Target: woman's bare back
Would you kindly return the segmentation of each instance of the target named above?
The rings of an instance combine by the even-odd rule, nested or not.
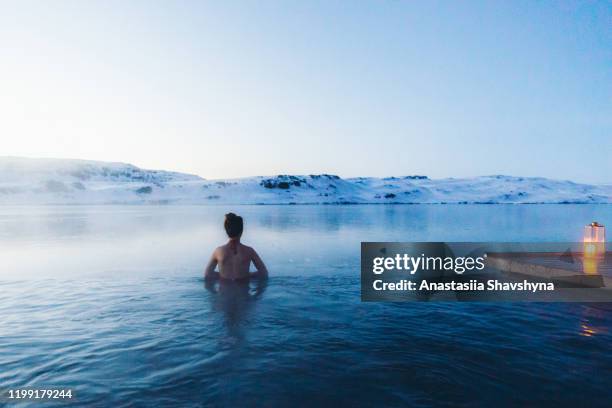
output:
[[[263,262],[254,249],[241,243],[236,240],[230,240],[229,242],[215,249],[210,260],[205,272],[205,278],[211,278],[215,276],[215,268],[218,264],[219,272],[219,277],[223,279],[236,280],[247,279],[253,276],[267,277],[267,270]],[[250,265],[252,261],[257,271],[254,275],[250,271]]]
[[[253,249],[240,243],[234,244],[231,242],[217,248],[217,259],[220,276],[226,279],[241,279],[249,277],[249,271]]]

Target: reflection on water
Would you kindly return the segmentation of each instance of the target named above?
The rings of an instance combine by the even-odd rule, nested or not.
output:
[[[606,304],[596,305],[584,306],[582,309],[582,313],[580,321],[580,328],[579,332],[581,336],[587,337],[591,337],[596,335],[607,334],[609,333],[609,327],[606,325],[602,325],[598,322],[605,321],[606,315],[612,312],[612,305]]]
[[[267,279],[254,279],[250,281],[204,280],[204,287],[213,295],[209,297],[212,304],[212,311],[222,314],[228,333],[228,338],[233,342],[238,342],[244,339],[244,325],[253,309],[255,305],[255,301],[263,294],[267,286]]]
[[[352,400],[363,406],[431,406],[443,400],[454,406],[497,406],[502,399],[512,406],[608,406],[612,393],[609,380],[612,366],[612,312],[606,304],[472,303],[361,303],[359,281],[360,241],[579,241],[583,225],[595,218],[610,225],[612,206],[537,205],[533,206],[422,206],[356,206],[120,207],[0,208],[0,368],[0,386],[11,387],[59,385],[73,387],[82,406],[147,406],[230,406],[345,405]],[[223,214],[231,210],[246,217],[244,242],[256,248],[270,269],[271,277],[267,282],[204,284],[202,270],[213,248],[225,240],[222,226]]]
[[[597,334],[597,330],[594,328],[590,326],[588,321],[584,321],[581,323],[581,327],[580,334],[583,336],[590,337],[596,334]]]

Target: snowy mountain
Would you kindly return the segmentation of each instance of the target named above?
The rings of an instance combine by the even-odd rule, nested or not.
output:
[[[515,177],[500,175],[457,179],[453,178],[432,180],[424,176],[414,176],[379,178],[365,177],[343,179],[337,176],[325,174],[296,176],[284,175],[223,180],[206,180],[194,175],[173,172],[141,169],[130,164],[75,160],[0,157],[0,204],[141,204],[170,203],[193,204],[344,204],[403,203],[407,204],[438,203],[612,203],[612,185],[599,186],[539,178]]]

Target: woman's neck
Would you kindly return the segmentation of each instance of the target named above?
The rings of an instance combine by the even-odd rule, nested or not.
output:
[[[238,252],[238,246],[240,242],[240,237],[236,238],[230,238],[228,243],[234,254],[237,254]]]

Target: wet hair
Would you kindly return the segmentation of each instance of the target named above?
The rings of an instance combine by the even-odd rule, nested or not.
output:
[[[225,215],[224,227],[229,238],[234,238],[239,237],[243,231],[243,221],[242,217],[230,212]]]

